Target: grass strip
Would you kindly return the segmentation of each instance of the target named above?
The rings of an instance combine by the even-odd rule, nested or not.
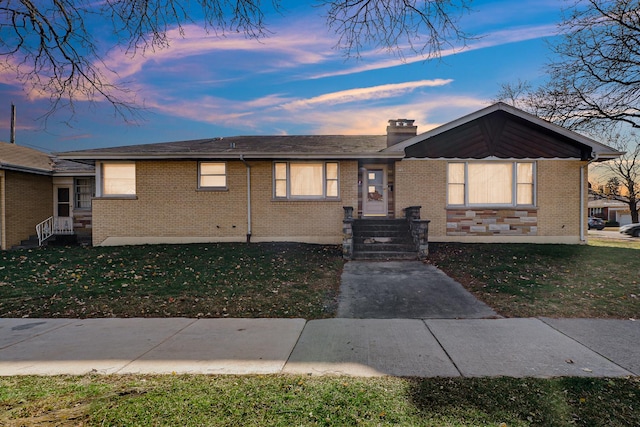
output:
[[[427,426],[619,426],[640,425],[640,381],[636,378],[616,379],[570,378],[543,379],[525,378],[435,378],[431,379],[273,376],[83,376],[79,377],[12,377],[0,379],[0,424],[8,426],[34,425],[141,426],[304,426],[318,425],[373,426],[396,425]]]

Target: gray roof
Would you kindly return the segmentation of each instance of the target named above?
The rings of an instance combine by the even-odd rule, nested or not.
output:
[[[54,171],[56,176],[93,176],[95,173],[95,168],[93,165],[72,161],[61,159],[57,157],[52,157],[55,164]]]
[[[0,142],[0,169],[10,170],[45,175],[64,175],[68,176],[89,175],[94,175],[94,166],[61,159],[53,155],[34,149],[10,143]]]
[[[54,163],[50,155],[46,153],[30,148],[10,143],[0,142],[0,169],[14,170],[23,172],[27,172],[39,174],[52,174]]]
[[[341,135],[305,135],[303,136],[240,136],[126,146],[63,152],[57,155],[64,159],[89,161],[93,160],[134,159],[165,159],[198,158],[245,159],[300,158],[365,158],[374,157],[391,158],[402,157],[402,153],[381,153],[386,146],[386,135],[359,136]]]

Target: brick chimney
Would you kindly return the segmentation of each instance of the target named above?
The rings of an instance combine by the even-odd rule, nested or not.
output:
[[[417,126],[413,125],[415,120],[403,119],[393,119],[389,120],[389,124],[387,128],[387,147],[389,147],[417,135]]]

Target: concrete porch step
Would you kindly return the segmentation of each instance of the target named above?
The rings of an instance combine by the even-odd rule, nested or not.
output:
[[[354,250],[353,259],[356,260],[417,260],[417,252],[414,250],[413,252],[403,251],[362,251]]]

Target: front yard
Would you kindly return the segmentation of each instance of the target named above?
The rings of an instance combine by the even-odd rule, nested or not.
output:
[[[342,263],[340,247],[284,243],[264,244],[226,244],[170,245],[85,248],[77,247],[54,247],[0,253],[0,317],[94,318],[99,317],[276,317],[315,319],[335,316]],[[431,244],[429,262],[438,266],[502,315],[509,317],[530,317],[535,316],[568,317],[640,318],[640,241],[629,239],[621,241],[592,239],[590,246],[511,244]]]
[[[87,375],[48,377],[0,377],[0,425],[112,426],[127,425],[154,426],[250,426],[327,425],[378,426],[393,425],[432,426],[640,426],[640,381],[636,378],[377,378],[270,376]],[[338,247],[294,244],[215,244],[95,248],[47,248],[0,253],[0,317],[298,317],[310,319],[334,316],[343,261]],[[594,241],[590,246],[533,245],[476,245],[432,244],[431,261],[505,316],[532,316],[637,318],[640,313],[639,297],[640,243],[628,239],[626,244]]]
[[[431,244],[429,261],[460,282],[469,290],[499,313],[507,317],[533,317],[538,316],[557,317],[640,318],[640,241],[631,239],[616,240],[590,239],[589,246],[569,245],[494,244]]]
[[[0,317],[87,318],[112,317],[254,317],[316,318],[331,317],[335,311],[342,263],[340,247],[297,244],[238,244],[226,243],[201,245],[163,245],[83,248],[79,247],[45,247],[40,249],[2,252],[0,256]]]

